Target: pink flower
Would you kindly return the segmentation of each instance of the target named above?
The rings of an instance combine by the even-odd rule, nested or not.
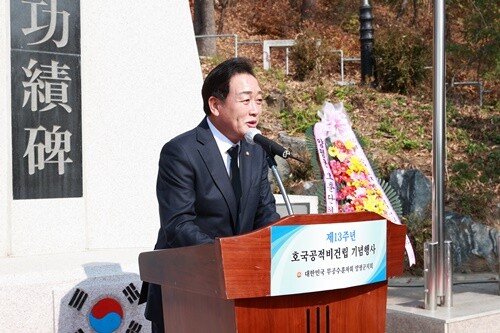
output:
[[[336,140],[334,143],[335,146],[340,150],[344,152],[346,151],[346,149],[344,143],[340,140]]]
[[[337,199],[339,211],[344,212],[355,212],[368,210],[380,213],[385,211],[385,205],[383,204],[382,195],[378,188],[374,185],[367,168],[363,161],[355,154],[356,149],[356,145],[349,141],[344,141],[337,139],[333,140],[328,150],[330,157],[329,166],[337,186],[336,201]]]

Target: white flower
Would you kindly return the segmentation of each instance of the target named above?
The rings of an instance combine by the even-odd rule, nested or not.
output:
[[[343,106],[342,102],[337,103],[335,105],[327,101],[322,107],[322,109],[318,111],[318,115],[321,120],[321,125],[320,129],[325,138],[328,137],[333,141],[333,140],[342,136],[342,134],[349,130],[351,125],[349,118]]]

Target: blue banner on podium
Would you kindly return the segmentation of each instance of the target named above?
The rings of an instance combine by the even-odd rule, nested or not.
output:
[[[386,280],[386,250],[387,221],[384,219],[372,221],[305,225],[271,226],[271,295],[273,296],[313,292],[345,288],[378,282]]]

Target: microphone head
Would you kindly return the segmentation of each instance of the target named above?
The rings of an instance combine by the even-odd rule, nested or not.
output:
[[[250,128],[245,134],[245,138],[247,142],[251,144],[255,144],[254,139],[255,135],[260,134],[261,134],[261,131],[255,128]]]

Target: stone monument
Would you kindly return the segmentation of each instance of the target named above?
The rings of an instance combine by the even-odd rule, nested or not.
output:
[[[137,254],[153,247],[159,223],[155,191],[158,158],[162,145],[177,134],[195,126],[203,116],[201,93],[202,77],[188,1],[146,1],[119,0],[97,1],[63,0],[0,0],[0,137],[0,287],[2,332],[146,332],[150,330],[143,316],[143,307],[136,303],[141,284],[138,274]]]

